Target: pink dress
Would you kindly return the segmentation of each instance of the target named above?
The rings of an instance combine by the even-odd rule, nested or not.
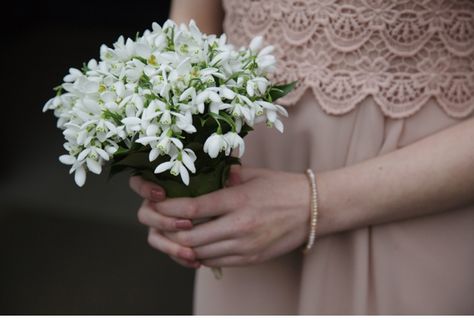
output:
[[[254,35],[263,35],[266,41],[276,46],[280,69],[275,78],[282,81],[299,80],[299,85],[296,91],[282,101],[288,108],[290,115],[285,124],[285,134],[259,127],[246,139],[247,149],[244,159],[244,165],[299,172],[309,167],[321,171],[344,167],[403,147],[471,117],[474,109],[474,2],[459,0],[259,0],[224,0],[226,15],[224,27],[229,39],[238,46],[247,44]],[[258,265],[244,267],[224,268],[224,279],[215,280],[209,268],[202,268],[196,273],[194,310],[195,314],[474,314],[474,205],[453,211],[339,233],[318,239],[311,253],[305,256],[296,251]]]

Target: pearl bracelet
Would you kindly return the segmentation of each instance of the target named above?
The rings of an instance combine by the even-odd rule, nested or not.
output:
[[[318,213],[317,192],[315,175],[311,169],[307,169],[306,174],[309,180],[311,188],[311,209],[310,226],[310,230],[307,243],[303,251],[304,254],[307,254],[312,247],[315,241],[316,235],[317,217]]]

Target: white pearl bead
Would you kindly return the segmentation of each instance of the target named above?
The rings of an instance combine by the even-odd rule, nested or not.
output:
[[[311,249],[315,241],[316,234],[317,218],[318,211],[317,198],[317,192],[315,175],[311,169],[307,169],[306,173],[309,179],[310,184],[311,188],[311,213],[310,226],[311,226],[308,238],[307,244],[303,252],[306,253]]]

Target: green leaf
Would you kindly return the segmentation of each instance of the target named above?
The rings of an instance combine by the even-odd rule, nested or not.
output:
[[[152,83],[151,85],[150,79],[144,72],[139,79],[138,83],[140,87],[147,89],[151,89],[152,87]]]
[[[297,83],[297,81],[293,81],[293,82],[286,84],[274,86],[270,87],[269,94],[272,100],[273,101],[274,101],[282,97],[283,97],[293,90]]]
[[[244,123],[239,134],[243,139],[249,132],[253,130],[253,128],[247,124],[245,123]]]
[[[89,69],[86,63],[84,61],[81,69],[81,71],[84,75],[85,74],[89,71]]]
[[[229,80],[237,78],[241,75],[244,75],[248,73],[244,71],[238,71],[234,73],[225,81],[223,82],[226,83],[229,81]]]
[[[112,120],[117,124],[121,124],[122,116],[119,114],[115,112],[113,112],[107,109],[104,109],[102,113],[102,117],[105,119]]]
[[[210,112],[209,114],[215,119],[224,121],[225,122],[230,126],[233,131],[236,131],[236,126],[234,121],[229,115],[224,112],[218,114]]]

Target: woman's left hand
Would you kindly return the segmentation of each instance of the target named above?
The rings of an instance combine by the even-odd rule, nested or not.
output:
[[[310,201],[310,188],[307,178],[304,174],[299,174],[259,169],[241,168],[240,173],[240,184],[195,198],[180,198],[168,199],[154,204],[155,210],[165,216],[195,220],[209,218],[213,219],[194,226],[189,230],[163,233],[166,237],[184,246],[191,247],[202,264],[211,267],[217,267],[238,266],[259,263],[292,251],[306,242],[309,229]]]

